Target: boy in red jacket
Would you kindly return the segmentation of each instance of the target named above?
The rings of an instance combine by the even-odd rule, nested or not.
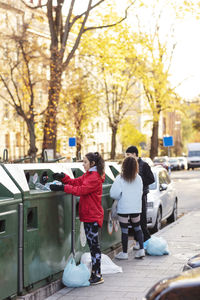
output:
[[[80,178],[72,179],[67,175],[63,173],[54,173],[52,177],[56,180],[60,180],[64,185],[50,185],[50,189],[53,191],[61,191],[78,196],[80,196],[79,207],[79,215],[80,221],[84,222],[84,227],[88,245],[90,249],[91,256],[92,262],[92,271],[90,281],[91,284],[96,284],[103,283],[104,281],[101,274],[101,254],[99,242],[98,232],[98,228],[102,226],[104,213],[103,208],[101,204],[102,192],[102,184],[105,178],[104,170],[105,166],[104,160],[98,152],[93,153],[91,152],[86,154],[83,160],[83,165],[86,172]]]

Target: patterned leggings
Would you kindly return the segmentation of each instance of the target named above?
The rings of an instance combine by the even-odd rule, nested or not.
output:
[[[84,222],[84,227],[88,245],[90,249],[91,256],[92,262],[92,274],[93,272],[96,276],[97,275],[101,274],[101,252],[99,243],[98,230],[99,227],[97,222]]]
[[[118,214],[119,218],[119,221],[122,233],[122,244],[123,252],[126,253],[127,253],[128,243],[128,234],[129,216],[134,229],[136,239],[139,243],[140,247],[140,249],[143,249],[143,233],[140,224],[140,214]]]

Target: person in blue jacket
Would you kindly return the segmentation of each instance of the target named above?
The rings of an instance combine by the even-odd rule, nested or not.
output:
[[[140,224],[140,216],[142,209],[142,203],[143,185],[142,180],[138,172],[138,163],[136,158],[132,157],[128,157],[124,159],[122,166],[121,174],[117,176],[110,190],[110,196],[118,201],[117,208],[118,219],[120,224],[122,235],[122,246],[123,252],[118,253],[114,258],[121,259],[128,259],[128,252],[127,254],[128,246],[128,231],[129,219],[131,220],[137,241],[139,242],[139,248],[135,254],[135,258],[141,258],[145,256],[145,252],[143,246],[143,233]]]

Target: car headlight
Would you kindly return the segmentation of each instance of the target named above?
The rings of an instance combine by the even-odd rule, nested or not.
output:
[[[147,202],[147,207],[149,208],[153,208],[154,204],[153,202]]]

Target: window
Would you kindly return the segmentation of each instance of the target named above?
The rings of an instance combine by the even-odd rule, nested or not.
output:
[[[160,172],[159,176],[159,180],[160,184],[165,183],[165,184],[169,184],[170,183],[170,179],[166,171],[162,170],[164,171]]]
[[[155,190],[157,187],[157,180],[156,173],[153,173],[155,181],[155,182],[149,185],[149,189],[151,190]]]
[[[200,156],[200,151],[189,151],[188,156],[191,157],[196,156]]]
[[[16,132],[16,147],[21,147],[21,135],[19,131],[17,134]]]
[[[6,102],[4,105],[4,120],[8,120],[9,118],[9,106]]]
[[[8,132],[5,136],[5,147],[8,148],[10,147],[10,135]]]

